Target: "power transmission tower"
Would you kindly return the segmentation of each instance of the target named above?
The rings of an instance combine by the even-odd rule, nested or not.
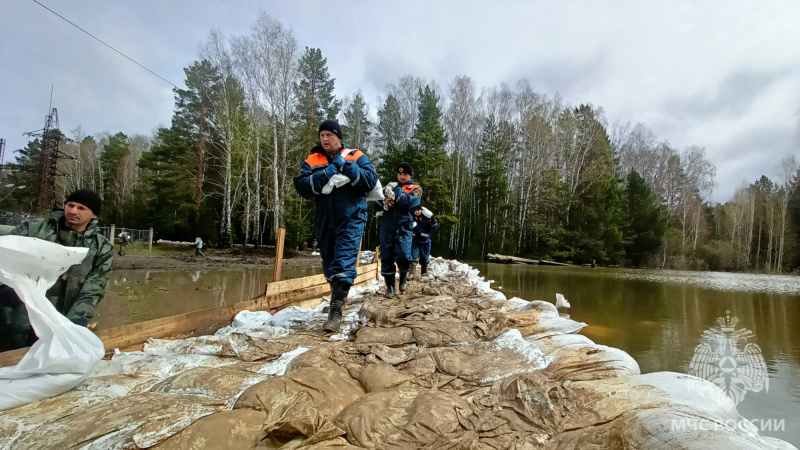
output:
[[[55,183],[58,172],[57,164],[59,158],[66,158],[73,159],[75,158],[60,151],[59,148],[61,142],[72,142],[72,140],[66,137],[60,130],[57,109],[52,107],[51,113],[46,117],[44,129],[23,133],[25,136],[41,138],[41,155],[38,170],[38,182],[39,188],[38,209],[44,212],[50,209],[54,206],[55,198]]]

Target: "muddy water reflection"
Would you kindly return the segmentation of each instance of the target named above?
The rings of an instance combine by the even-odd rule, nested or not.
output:
[[[191,271],[170,271],[116,270],[112,271],[106,294],[96,312],[99,330],[137,322],[209,308],[251,299],[263,294],[266,283],[272,281],[273,273],[272,268],[238,268]],[[282,276],[286,278],[302,277],[321,273],[321,267],[287,267],[282,270]]]
[[[529,300],[539,299],[555,303],[555,293],[562,293],[571,302],[571,318],[590,324],[583,333],[598,343],[624,349],[638,361],[643,372],[668,371],[686,373],[704,330],[717,326],[717,318],[726,316],[726,311],[739,319],[736,329],[746,328],[755,334],[749,341],[759,345],[769,373],[768,392],[749,392],[736,408],[745,418],[761,421],[785,419],[785,432],[765,431],[761,434],[778,437],[796,445],[800,442],[800,321],[800,277],[727,273],[578,268],[474,263],[487,280],[496,280],[494,287],[502,286],[507,297],[517,296]]]

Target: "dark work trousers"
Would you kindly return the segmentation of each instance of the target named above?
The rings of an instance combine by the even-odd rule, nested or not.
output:
[[[4,285],[0,285],[0,351],[6,351],[31,346],[37,339],[29,322],[26,307],[11,287]]]

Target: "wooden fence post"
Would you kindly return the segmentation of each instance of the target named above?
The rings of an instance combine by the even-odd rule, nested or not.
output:
[[[274,268],[273,281],[281,281],[281,270],[283,259],[283,254],[285,234],[285,229],[281,228],[278,231],[276,246],[276,252]]]
[[[109,238],[109,242],[113,249],[114,244],[115,230],[115,224],[111,224],[110,227]]]
[[[148,250],[150,253],[152,249],[153,233],[153,228],[151,227],[150,229],[149,236]]]
[[[358,268],[360,265],[360,256],[361,248],[363,241],[363,235],[361,241],[360,239],[359,246],[357,252],[356,268]]]
[[[377,246],[375,252],[376,273],[376,280],[380,280],[381,269],[380,254],[380,246]]]

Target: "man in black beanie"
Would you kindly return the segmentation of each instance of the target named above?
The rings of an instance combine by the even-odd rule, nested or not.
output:
[[[301,197],[314,200],[316,205],[315,222],[315,235],[320,244],[323,272],[331,287],[331,300],[328,319],[323,326],[323,331],[335,333],[339,331],[342,319],[342,312],[350,290],[357,276],[356,264],[367,215],[367,195],[376,185],[378,177],[371,161],[361,150],[344,148],[341,128],[335,120],[325,120],[319,126],[320,144],[314,147],[301,165],[301,173],[294,178],[294,186]],[[337,185],[337,179],[344,182]]]
[[[90,249],[82,263],[70,267],[46,293],[57,309],[75,324],[86,326],[92,318],[94,309],[103,297],[111,268],[113,251],[112,246],[99,231],[96,218],[102,207],[102,200],[98,194],[88,189],[80,189],[72,193],[67,197],[63,211],[53,211],[49,218],[29,220],[23,223],[8,234],[33,237],[71,247],[84,247]],[[30,325],[25,307],[14,291],[7,286],[0,284],[0,352],[28,346],[35,342],[36,337]]]

